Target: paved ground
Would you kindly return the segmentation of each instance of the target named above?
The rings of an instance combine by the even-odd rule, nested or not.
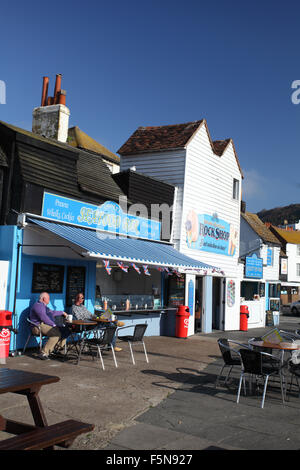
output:
[[[243,341],[267,331],[271,327],[244,332],[214,332],[208,335],[196,335],[186,339],[163,337],[145,338],[150,362],[146,363],[142,350],[136,345],[136,366],[132,365],[127,345],[117,356],[119,368],[115,368],[109,351],[104,358],[106,368],[104,372],[98,362],[85,356],[78,367],[73,361],[40,361],[32,351],[24,356],[8,358],[5,367],[34,371],[60,376],[60,382],[46,386],[42,390],[40,395],[50,424],[65,419],[72,418],[96,424],[93,433],[79,437],[73,444],[72,449],[138,450],[143,449],[157,450],[228,449],[270,449],[289,450],[300,449],[300,399],[295,386],[287,404],[283,407],[277,384],[270,384],[264,409],[260,409],[260,396],[241,396],[240,404],[236,404],[236,393],[239,374],[238,370],[234,373],[228,386],[215,388],[215,380],[222,364],[216,340],[222,336]],[[24,397],[13,394],[0,396],[0,413],[10,418],[32,422],[28,405]],[[300,318],[281,316],[280,328],[295,330],[299,325]]]

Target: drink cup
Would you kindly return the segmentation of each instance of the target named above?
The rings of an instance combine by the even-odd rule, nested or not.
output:
[[[70,322],[72,322],[73,318],[73,315],[68,315],[67,317],[67,321]]]

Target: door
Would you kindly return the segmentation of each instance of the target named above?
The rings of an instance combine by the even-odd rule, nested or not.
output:
[[[201,329],[201,319],[203,311],[203,277],[197,276],[196,277],[196,281],[195,302],[195,333],[203,331]]]

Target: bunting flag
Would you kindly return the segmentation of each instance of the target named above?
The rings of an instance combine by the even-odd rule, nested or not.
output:
[[[168,275],[172,275],[173,274],[172,271],[170,271],[166,266],[164,269],[167,273]]]
[[[148,270],[148,266],[147,265],[143,265],[144,273],[146,275],[151,276],[150,272]]]
[[[135,269],[138,274],[142,274],[140,272],[140,270],[138,266],[135,265],[137,264],[131,263],[132,267]]]
[[[104,260],[104,265],[106,270],[109,275],[111,275],[111,269],[113,268],[109,267],[109,260]]]
[[[123,262],[117,262],[117,263],[120,268],[121,269],[125,272],[127,273],[128,272],[128,268],[130,267],[124,265]]]
[[[157,270],[161,272],[165,271],[164,270],[164,268],[162,267],[157,267]]]

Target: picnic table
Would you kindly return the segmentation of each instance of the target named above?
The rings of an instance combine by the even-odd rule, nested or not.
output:
[[[29,404],[33,419],[34,425],[7,419],[0,414],[0,430],[15,435],[15,436],[0,441],[0,450],[23,450],[46,449],[53,449],[55,444],[64,447],[69,447],[79,434],[88,432],[93,430],[94,425],[89,424],[74,420],[68,420],[49,426],[40,400],[39,393],[42,387],[46,385],[58,382],[60,378],[56,376],[45,375],[43,374],[20,370],[5,368],[0,368],[0,394],[11,393],[21,394],[26,396]]]

